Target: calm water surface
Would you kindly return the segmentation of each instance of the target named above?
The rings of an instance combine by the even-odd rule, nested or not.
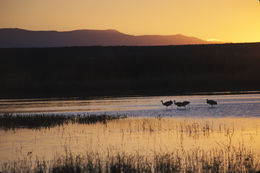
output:
[[[131,97],[113,98],[109,98],[86,100],[80,100],[76,99],[72,100],[42,99],[28,99],[18,100],[14,99],[4,100],[0,100],[0,112],[21,113],[49,113],[54,112],[58,114],[88,114],[93,113],[97,114],[99,113],[114,114],[118,113],[123,114],[137,116],[156,116],[160,115],[179,116],[199,116],[208,117],[206,116],[221,117],[233,116],[242,117],[260,117],[260,94],[245,94],[243,95],[219,95],[211,96],[207,95],[191,96],[172,96],[140,97]],[[167,109],[161,104],[160,100],[171,100],[182,101],[187,100],[192,103],[185,109],[178,109],[173,105]],[[206,103],[206,99],[213,99],[217,101],[218,105],[211,109]]]
[[[4,113],[8,112],[17,114],[46,113],[44,114],[52,113],[64,115],[68,115],[77,114],[81,115],[96,114],[120,114],[129,115],[129,118],[109,122],[106,124],[100,123],[89,125],[70,124],[46,129],[33,130],[33,129],[0,130],[0,164],[4,162],[26,157],[50,160],[57,155],[61,155],[68,151],[77,154],[83,154],[87,152],[94,152],[105,156],[108,152],[111,154],[119,152],[123,152],[132,154],[136,153],[151,157],[155,153],[165,153],[178,150],[190,151],[196,149],[201,149],[207,151],[224,148],[231,142],[232,146],[238,148],[242,145],[251,150],[259,156],[260,154],[260,94],[248,94],[246,95],[219,95],[211,96],[207,95],[199,96],[136,97],[110,98],[87,100],[62,100],[52,99],[46,100],[42,99],[8,100],[0,100],[0,112]],[[187,100],[192,103],[186,108],[177,109],[175,105],[166,109],[161,103],[160,100],[171,100],[182,101]],[[218,105],[212,108],[206,104],[206,99],[213,99],[217,101]]]

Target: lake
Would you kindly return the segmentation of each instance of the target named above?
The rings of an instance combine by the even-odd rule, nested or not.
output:
[[[228,170],[229,160],[235,163],[243,163],[253,156],[255,165],[260,164],[260,94],[243,94],[241,95],[208,95],[174,96],[134,97],[110,98],[101,98],[88,100],[76,99],[10,99],[0,100],[0,112],[5,113],[12,113],[13,116],[18,115],[47,115],[51,114],[69,116],[75,115],[79,116],[96,115],[127,115],[127,118],[120,119],[109,121],[105,123],[85,124],[70,123],[54,127],[37,129],[17,128],[8,130],[4,129],[0,129],[0,165],[16,163],[17,165],[32,162],[42,160],[50,161],[47,166],[51,167],[52,162],[57,162],[57,158],[70,154],[74,156],[84,157],[85,155],[100,159],[103,163],[118,155],[128,157],[133,157],[138,160],[136,157],[142,156],[155,169],[155,161],[157,157],[169,153],[174,153],[173,156],[178,156],[182,162],[180,167],[183,172],[189,167],[190,162],[188,158],[197,163],[192,165],[199,170],[204,169],[201,161],[197,161],[202,158],[212,164],[212,158],[220,158],[224,170]],[[167,108],[161,104],[161,100],[191,101],[189,105],[185,108],[178,108],[174,105]],[[218,105],[212,107],[206,104],[206,99],[212,99],[217,101]],[[236,159],[240,154],[240,160]],[[245,170],[246,166],[240,169]]]
[[[182,96],[166,96],[144,97],[135,97],[103,98],[87,100],[77,99],[77,98],[68,100],[66,99],[16,99],[0,100],[0,112],[19,113],[53,113],[69,115],[72,114],[89,114],[93,113],[97,114],[101,113],[112,114],[123,114],[135,116],[154,116],[163,115],[168,116],[205,117],[225,117],[229,116],[242,117],[260,117],[260,94],[242,94],[240,95],[204,95]],[[187,100],[191,102],[186,109],[180,109],[173,105],[167,109],[161,104],[161,100],[165,101],[170,100],[182,101]],[[213,99],[219,102],[217,106],[210,108],[206,103],[206,99]]]

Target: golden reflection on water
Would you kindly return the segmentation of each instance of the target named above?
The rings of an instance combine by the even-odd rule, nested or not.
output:
[[[87,152],[93,152],[105,157],[108,154],[119,153],[123,152],[127,154],[133,154],[137,153],[140,155],[151,156],[155,153],[162,153],[173,152],[177,150],[184,150],[201,149],[207,151],[224,147],[231,143],[232,146],[237,147],[243,145],[247,148],[254,151],[259,157],[260,151],[260,118],[181,118],[159,117],[150,118],[140,117],[137,118],[131,117],[126,119],[114,120],[105,124],[99,123],[90,125],[82,124],[71,124],[55,127],[48,129],[33,130],[29,129],[20,129],[5,131],[0,129],[0,163],[30,155],[34,158],[40,158],[49,160],[58,155],[62,155],[65,151],[69,151],[73,153],[83,155]]]

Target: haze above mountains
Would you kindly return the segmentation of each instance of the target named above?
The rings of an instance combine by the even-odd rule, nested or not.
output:
[[[130,35],[119,32],[115,30],[87,30],[59,31],[31,31],[22,29],[14,28],[0,29],[0,48],[16,48],[39,47],[61,47],[84,46],[150,46],[173,45],[201,44],[208,44],[221,43],[219,42],[207,41],[194,37],[190,37],[179,34],[175,35],[142,35],[138,36]]]

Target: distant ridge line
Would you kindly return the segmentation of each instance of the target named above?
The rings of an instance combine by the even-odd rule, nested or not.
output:
[[[113,29],[101,30],[96,30],[86,29],[67,31],[34,31],[17,28],[2,28],[0,31],[0,48],[15,48],[38,47],[62,47],[85,46],[153,46],[174,45],[209,44],[224,43],[222,42],[206,41],[195,37],[187,36],[181,34],[171,35],[139,35],[137,36],[133,35],[125,34]]]

